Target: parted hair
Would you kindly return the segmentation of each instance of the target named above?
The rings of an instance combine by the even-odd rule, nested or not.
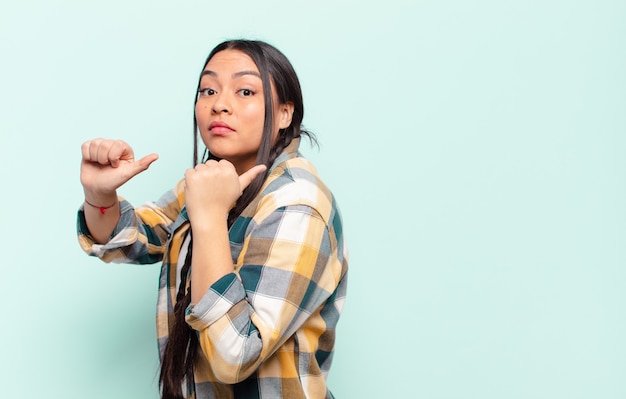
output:
[[[256,163],[267,165],[267,171],[258,175],[243,192],[228,216],[228,227],[232,226],[234,222],[258,194],[271,166],[280,153],[296,138],[306,135],[313,144],[318,144],[314,135],[303,129],[304,108],[300,83],[294,68],[286,56],[273,46],[263,41],[238,39],[222,42],[211,51],[204,64],[203,70],[215,54],[225,50],[237,50],[246,54],[254,61],[261,75],[265,108],[265,117],[261,143],[257,153]],[[193,241],[191,237],[188,251],[181,272],[181,279],[176,298],[173,323],[170,328],[168,339],[161,357],[160,381],[162,399],[176,399],[183,398],[182,385],[185,380],[193,381],[193,362],[199,346],[197,333],[185,322],[185,312],[191,301],[190,291],[188,281],[191,264]],[[294,108],[291,123],[287,128],[280,130],[276,141],[272,144],[273,108],[272,84],[274,86],[279,104],[292,103]],[[197,121],[194,114],[193,132],[194,141],[193,166],[197,165],[199,149]],[[201,162],[218,158],[205,148]],[[198,97],[197,92],[194,101],[194,110]],[[200,90],[200,78],[196,89]]]

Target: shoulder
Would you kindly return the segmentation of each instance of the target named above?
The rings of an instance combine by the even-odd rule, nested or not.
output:
[[[274,167],[261,191],[261,196],[255,217],[263,217],[277,209],[292,206],[309,206],[327,222],[331,219],[336,207],[332,193],[320,177],[314,165],[307,159],[301,156],[297,156],[283,161]]]

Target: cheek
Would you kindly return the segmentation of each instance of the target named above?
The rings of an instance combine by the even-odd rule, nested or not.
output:
[[[195,111],[195,120],[198,127],[200,129],[208,123],[207,121],[207,117],[208,113],[206,111],[205,106],[196,106]]]
[[[250,104],[246,109],[246,113],[249,123],[252,125],[260,126],[261,130],[264,124],[265,114],[265,106],[261,103],[254,104]]]
[[[208,114],[208,104],[201,102],[197,102],[195,106],[195,114],[197,119],[202,117],[206,117]]]

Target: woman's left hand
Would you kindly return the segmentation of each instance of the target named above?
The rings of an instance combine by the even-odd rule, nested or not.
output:
[[[226,219],[229,212],[246,187],[253,181],[256,176],[266,170],[266,165],[256,165],[239,176],[233,164],[226,160],[210,160],[203,164],[199,164],[195,168],[187,170],[185,174],[185,203],[188,215],[193,228],[194,221],[202,222],[214,217]]]

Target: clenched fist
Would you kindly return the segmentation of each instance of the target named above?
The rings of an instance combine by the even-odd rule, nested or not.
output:
[[[158,158],[158,154],[150,154],[136,161],[133,150],[125,141],[117,140],[101,139],[99,138],[82,143],[82,157],[80,179],[86,193],[92,193],[95,198],[112,194],[122,185],[136,175],[147,169]]]
[[[193,226],[194,222],[199,223],[216,216],[225,218],[232,207],[244,190],[254,179],[258,175],[266,170],[266,165],[256,165],[239,176],[233,164],[226,160],[210,160],[203,164],[199,164],[195,168],[187,170],[185,174],[185,203],[189,218]]]

